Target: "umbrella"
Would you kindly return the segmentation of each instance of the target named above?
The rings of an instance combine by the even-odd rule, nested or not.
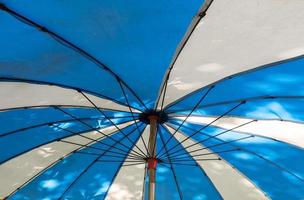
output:
[[[50,200],[57,199],[216,199],[304,199],[304,128],[303,124],[304,94],[304,1],[298,0],[159,0],[155,1],[123,0],[94,0],[89,1],[61,0],[1,0],[0,5],[0,160],[0,199]]]

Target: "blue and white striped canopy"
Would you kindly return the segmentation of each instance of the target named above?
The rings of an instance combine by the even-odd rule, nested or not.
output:
[[[265,199],[304,200],[304,13],[304,0],[158,0],[154,1],[124,0],[0,0],[0,199],[26,200],[85,199],[105,199],[109,200],[147,199],[147,186],[149,178],[147,174],[147,146],[150,128],[145,117],[152,113],[163,120],[158,123],[156,145],[156,200],[178,199],[185,200],[226,199],[230,200]]]

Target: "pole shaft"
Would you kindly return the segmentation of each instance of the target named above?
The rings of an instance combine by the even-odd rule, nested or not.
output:
[[[157,119],[153,117],[151,117],[150,119],[149,117],[150,123],[150,133],[148,147],[149,154],[151,158],[155,158],[156,151],[155,153],[156,146],[156,142],[157,124]],[[155,200],[155,185],[156,183],[155,170],[154,168],[150,168],[148,169],[149,181],[149,189],[148,194],[149,200]]]

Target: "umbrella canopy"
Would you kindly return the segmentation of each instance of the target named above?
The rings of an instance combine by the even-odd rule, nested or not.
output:
[[[304,0],[162,0],[152,1],[128,0],[77,0],[1,0],[0,5],[0,162],[0,199],[47,199],[151,199],[206,199],[304,199],[304,56]]]

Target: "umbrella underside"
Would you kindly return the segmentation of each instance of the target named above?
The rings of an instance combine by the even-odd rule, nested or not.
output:
[[[303,123],[304,101],[304,22],[304,2],[300,0],[229,0],[199,0],[175,1],[171,0],[150,2],[117,0],[91,1],[27,0],[2,0],[0,4],[0,157],[0,199],[41,199],[45,200],[62,199],[233,199],[304,199],[304,127]]]

